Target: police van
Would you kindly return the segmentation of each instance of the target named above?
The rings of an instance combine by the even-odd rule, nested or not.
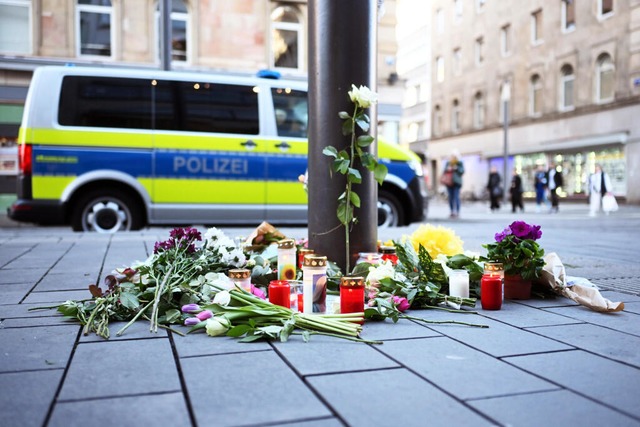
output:
[[[8,210],[13,220],[46,224],[69,224],[77,231],[114,232],[120,230],[134,230],[148,224],[249,224],[266,220],[276,224],[305,224],[307,220],[307,195],[298,177],[307,169],[307,90],[305,82],[269,78],[160,71],[79,67],[41,67],[35,71],[29,90],[19,137],[18,199]],[[380,142],[378,156],[389,168],[387,179],[379,189],[379,217],[382,225],[402,225],[423,220],[426,197],[421,166],[416,155],[397,146]]]

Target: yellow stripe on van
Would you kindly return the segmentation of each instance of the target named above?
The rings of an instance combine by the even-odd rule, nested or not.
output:
[[[254,181],[197,180],[183,179],[155,179],[155,196],[153,201],[156,203],[166,203],[211,204],[216,203],[227,204],[265,204],[265,193],[259,189],[264,189],[263,185]]]
[[[34,175],[32,178],[32,190],[34,199],[55,199],[60,200],[64,189],[77,178],[74,176],[55,177],[51,176],[40,176]]]
[[[24,141],[27,143],[46,145],[62,145],[86,147],[115,147],[138,148],[152,148],[152,141],[151,132],[147,131],[143,132],[106,132],[102,130],[91,131],[69,130],[39,129],[27,129],[25,135],[32,136]]]
[[[304,189],[303,184],[298,182],[274,182],[268,184],[268,195],[267,197],[270,204],[307,204],[308,198],[307,194]]]

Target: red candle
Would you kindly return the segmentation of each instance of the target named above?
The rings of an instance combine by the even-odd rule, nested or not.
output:
[[[395,265],[396,265],[398,261],[398,256],[397,258],[395,247],[391,246],[383,246],[379,249],[382,255],[381,259],[384,261],[385,260],[390,260],[394,266]]]
[[[282,306],[290,309],[290,286],[287,280],[274,280],[270,282],[269,287],[268,293],[269,301],[273,304]]]
[[[501,277],[497,275],[490,275],[484,274],[481,279],[481,305],[484,310],[500,310],[502,304],[503,294],[503,286]]]
[[[340,290],[340,313],[360,313],[364,311],[364,279],[361,277],[344,277],[341,279]]]

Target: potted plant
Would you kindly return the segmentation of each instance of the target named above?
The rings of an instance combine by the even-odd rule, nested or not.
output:
[[[543,235],[539,225],[530,225],[523,221],[515,221],[502,231],[495,234],[495,242],[483,245],[487,250],[487,255],[481,259],[487,261],[503,262],[504,267],[504,299],[529,299],[532,280],[539,277],[545,263],[544,258],[544,250],[536,241]]]

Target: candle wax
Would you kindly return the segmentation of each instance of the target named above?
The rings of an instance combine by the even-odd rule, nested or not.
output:
[[[278,281],[278,283],[270,282],[269,289],[269,301],[273,304],[282,306],[290,309],[290,287],[288,283],[283,281]]]
[[[497,275],[490,275],[484,274],[481,279],[481,302],[483,310],[498,310],[502,307],[503,291],[502,279]]]

